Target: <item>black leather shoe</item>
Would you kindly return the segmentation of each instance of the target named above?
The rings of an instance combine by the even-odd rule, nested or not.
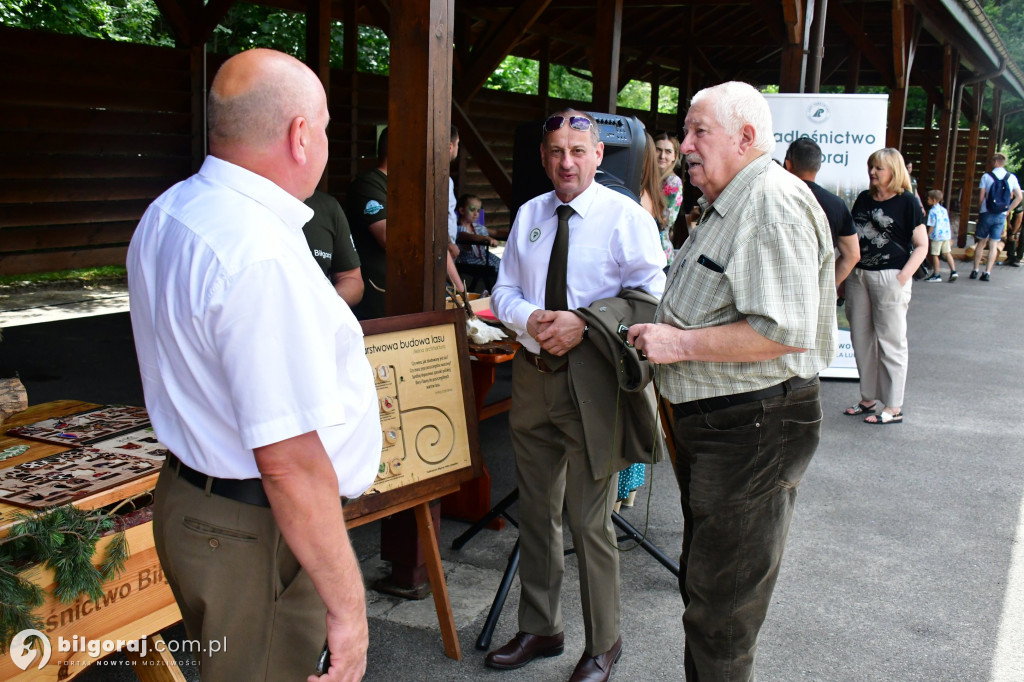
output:
[[[485,665],[491,668],[507,670],[516,669],[524,666],[537,657],[554,657],[562,654],[564,650],[564,637],[562,633],[549,636],[540,636],[522,632],[520,632],[504,646],[489,653],[485,659]]]
[[[608,651],[593,657],[584,654],[576,666],[568,682],[607,682],[610,678],[612,665],[618,661],[621,655],[622,642],[621,635]]]

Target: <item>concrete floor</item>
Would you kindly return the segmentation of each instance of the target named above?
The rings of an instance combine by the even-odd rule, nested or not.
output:
[[[904,424],[880,429],[839,413],[859,398],[855,381],[825,381],[821,392],[825,418],[821,446],[802,484],[783,569],[760,641],[756,671],[761,682],[979,682],[1019,682],[1024,679],[1024,538],[1021,513],[1024,484],[1020,338],[1024,323],[1024,269],[996,268],[990,283],[967,280],[965,264],[957,284],[916,282],[908,321],[911,356]],[[488,670],[474,645],[517,533],[484,531],[460,551],[450,550],[451,541],[467,527],[463,522],[442,522],[442,551],[464,658],[458,662],[445,658],[431,600],[404,602],[368,591],[371,640],[366,680],[566,680],[581,652],[583,639],[575,558],[567,558],[563,602],[567,654],[536,662],[514,674]],[[0,349],[0,370],[20,370],[32,403],[62,398],[141,404],[128,317],[124,313],[9,327]],[[615,679],[682,680],[682,607],[674,577],[645,553],[635,549],[621,554],[624,653],[614,672]],[[623,514],[670,554],[678,553],[682,524],[671,467],[656,466],[634,509]],[[506,414],[480,424],[482,451],[493,476],[496,499],[513,487],[512,459]],[[379,557],[379,523],[352,532],[367,584],[384,569]],[[498,646],[515,633],[519,583],[515,583],[493,637]],[[132,679],[125,671],[95,667],[78,678],[85,681]],[[508,394],[507,375],[495,388],[490,399]],[[166,634],[181,638],[180,627]]]

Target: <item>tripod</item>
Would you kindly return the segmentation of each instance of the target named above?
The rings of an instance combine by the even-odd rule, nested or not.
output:
[[[493,634],[519,565],[520,551],[520,542],[518,538],[508,558],[508,562],[481,632],[475,645],[478,650],[489,650]],[[616,512],[612,512],[611,517],[614,524],[626,534],[616,537],[617,541],[632,540],[678,578],[680,567],[659,548],[648,540],[633,526]],[[482,529],[499,516],[504,516],[510,523],[518,528],[518,523],[506,510],[518,499],[519,493],[517,487],[498,502],[489,512],[453,541],[452,549],[459,550]],[[574,549],[568,549],[563,553],[567,556],[574,553]]]

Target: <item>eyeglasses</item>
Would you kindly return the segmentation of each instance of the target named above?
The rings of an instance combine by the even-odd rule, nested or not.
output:
[[[569,116],[555,115],[548,118],[543,125],[544,132],[553,132],[558,130],[565,125],[566,121],[568,121],[570,128],[579,131],[586,131],[590,130],[593,124],[591,120],[584,116]]]
[[[469,205],[465,207],[468,212],[477,212],[481,210],[482,206],[477,206]]]

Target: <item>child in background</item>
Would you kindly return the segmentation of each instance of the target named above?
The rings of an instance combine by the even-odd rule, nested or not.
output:
[[[458,221],[456,244],[460,247],[460,254],[456,262],[461,264],[490,266],[496,271],[500,264],[500,258],[487,250],[487,246],[497,246],[499,242],[491,235],[487,228],[477,222],[479,218],[482,202],[478,196],[471,194],[463,194],[457,203],[456,210]]]
[[[950,245],[951,237],[951,229],[947,210],[941,204],[943,194],[941,190],[933,189],[928,192],[927,199],[928,209],[927,224],[929,228],[930,254],[933,270],[933,274],[924,281],[929,282],[941,282],[942,278],[939,273],[940,265],[939,261],[940,255],[944,255],[951,271],[948,281],[953,283],[958,277],[957,269],[951,253]]]

